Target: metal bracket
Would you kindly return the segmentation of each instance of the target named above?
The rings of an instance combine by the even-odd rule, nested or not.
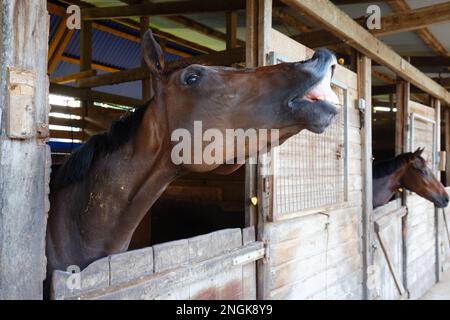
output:
[[[366,109],[366,103],[365,99],[358,99],[357,104],[358,104],[357,106],[360,111],[364,113]]]
[[[49,130],[49,126],[45,123],[38,123],[37,126],[37,137],[36,135],[38,145],[45,145],[47,140],[48,139],[50,135]]]

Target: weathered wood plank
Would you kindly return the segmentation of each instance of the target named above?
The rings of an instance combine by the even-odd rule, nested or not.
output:
[[[205,279],[212,279],[217,275],[228,271],[232,268],[237,267],[232,263],[236,257],[243,255],[262,249],[264,245],[260,242],[256,242],[246,246],[240,247],[216,257],[196,263],[191,263],[168,270],[150,275],[134,280],[81,294],[70,298],[71,299],[154,299],[162,299],[170,296],[175,297],[174,290],[176,289],[185,290],[186,286],[188,287]],[[181,296],[186,297],[186,290]],[[247,263],[254,263],[254,260]]]
[[[37,0],[32,2],[12,0],[0,2],[0,111],[3,115],[0,121],[0,201],[1,205],[0,216],[0,299],[42,299],[42,282],[45,277],[45,232],[48,207],[47,187],[49,168],[49,148],[44,145],[39,145],[35,139],[37,132],[33,132],[33,138],[21,141],[8,138],[5,133],[6,119],[11,111],[6,108],[8,95],[6,81],[8,68],[23,68],[33,73],[36,78],[33,101],[35,113],[34,124],[40,123],[47,124],[49,108],[47,102],[48,91],[47,66],[48,37],[49,23],[45,0]]]
[[[153,262],[153,247],[145,248],[109,256],[109,271],[110,285],[115,285],[113,284],[129,281],[141,277],[152,274],[154,269]]]
[[[72,282],[71,279],[74,279],[72,273],[58,270],[54,271],[52,279],[51,294],[52,299],[61,300],[68,299],[80,294],[96,289],[105,288],[109,286],[110,282],[109,261],[109,256],[96,261],[74,276],[79,276],[80,283],[80,287],[77,287],[76,282]]]
[[[171,269],[175,268],[181,265],[189,262],[189,243],[187,239],[184,239],[160,244],[153,246],[154,256],[154,272],[157,273]]]

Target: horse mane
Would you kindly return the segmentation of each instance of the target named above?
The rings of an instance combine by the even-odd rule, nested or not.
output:
[[[376,161],[373,165],[373,178],[381,178],[392,174],[397,170],[409,159],[416,156],[414,153],[408,152],[410,153],[404,153],[390,159]]]
[[[130,111],[112,123],[109,131],[90,137],[80,148],[73,152],[55,172],[51,176],[50,186],[52,190],[60,189],[72,184],[80,181],[85,177],[92,165],[96,156],[103,154],[108,154],[114,152],[129,141],[134,135],[141,122],[146,111],[152,100],[149,100],[146,104],[133,109],[134,112]]]

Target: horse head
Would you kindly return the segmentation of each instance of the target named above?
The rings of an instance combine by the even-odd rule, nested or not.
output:
[[[445,208],[449,202],[449,197],[444,187],[427,166],[425,159],[421,156],[425,148],[418,148],[415,152],[408,155],[407,162],[408,167],[407,168],[401,182],[404,187],[432,202],[439,208]]]
[[[274,137],[269,133],[266,138],[259,135],[259,130],[277,130],[278,141],[283,141],[304,129],[320,134],[327,128],[338,111],[336,105],[339,101],[336,95],[331,88],[331,81],[336,64],[336,57],[326,49],[318,49],[310,60],[293,63],[282,63],[277,65],[248,69],[206,66],[196,64],[167,67],[160,47],[149,29],[143,39],[143,54],[147,65],[153,76],[153,87],[156,107],[163,109],[164,118],[156,121],[167,121],[169,135],[179,129],[189,133],[191,137],[196,137],[195,124],[201,122],[203,132],[214,130],[217,135],[227,136],[227,130],[256,130],[259,139],[257,145],[247,146],[245,153],[245,159],[258,153],[265,141],[270,146]],[[236,157],[237,152],[234,138],[224,140],[214,152],[221,155],[222,162],[207,163],[203,162],[189,163],[181,161],[188,170],[205,172],[215,170]],[[207,149],[208,141],[202,141],[200,147],[201,153]],[[181,152],[174,157],[184,158],[186,152]],[[196,150],[195,145],[190,151]]]

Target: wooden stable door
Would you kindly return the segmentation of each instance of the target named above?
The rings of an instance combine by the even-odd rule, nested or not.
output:
[[[247,300],[256,299],[256,261],[264,256],[264,244],[255,240],[255,231],[253,227],[242,229],[226,229],[191,238],[163,243],[146,248],[113,255],[95,261],[80,273],[73,273],[62,271],[54,271],[52,286],[52,299],[140,299],[150,300],[159,299],[209,299],[224,299],[228,300],[241,299]]]

